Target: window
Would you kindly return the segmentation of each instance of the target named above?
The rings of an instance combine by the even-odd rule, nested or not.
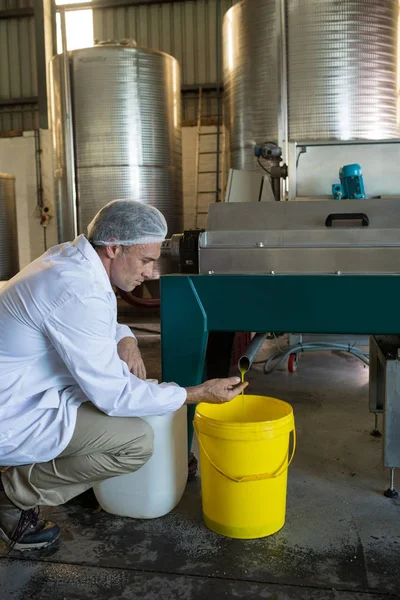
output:
[[[83,3],[82,0],[56,0],[56,5],[59,6],[65,4],[84,4],[85,8],[74,10],[70,10],[66,11],[66,24],[67,50],[74,50],[80,48],[89,47],[93,46],[94,41],[93,26],[93,10],[86,7],[88,0]],[[56,17],[57,39],[57,52],[62,53],[61,17],[58,11]]]

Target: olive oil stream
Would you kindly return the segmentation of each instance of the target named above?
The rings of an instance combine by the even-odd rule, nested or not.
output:
[[[241,393],[242,398],[242,402],[241,421],[244,422],[245,422],[245,400],[244,391],[243,389]],[[240,368],[241,382],[244,383],[245,377],[245,373],[248,371],[244,368],[242,367]]]

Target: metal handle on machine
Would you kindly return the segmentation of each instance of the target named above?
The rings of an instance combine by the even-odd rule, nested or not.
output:
[[[325,227],[332,227],[334,221],[343,221],[356,220],[361,221],[362,226],[369,226],[369,220],[368,216],[364,213],[333,213],[328,215],[325,222]]]

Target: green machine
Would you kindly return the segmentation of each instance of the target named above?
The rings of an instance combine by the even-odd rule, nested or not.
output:
[[[163,381],[174,381],[183,386],[197,385],[206,378],[227,376],[230,368],[234,332],[278,332],[370,335],[370,388],[369,409],[376,415],[383,412],[383,464],[390,469],[390,484],[384,495],[395,498],[394,471],[400,466],[400,313],[396,300],[400,292],[400,203],[398,199],[336,201],[223,203],[210,205],[207,230],[203,232],[187,232],[173,237],[164,244],[163,254],[180,262],[181,274],[164,276],[161,281],[161,320]],[[189,440],[192,441],[194,408],[188,414]]]

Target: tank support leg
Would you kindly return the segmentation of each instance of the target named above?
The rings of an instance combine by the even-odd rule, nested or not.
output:
[[[379,429],[379,414],[377,413],[375,413],[375,421],[374,428],[371,433],[372,436],[377,437],[382,437],[382,434],[380,430]]]
[[[384,493],[385,496],[389,498],[397,498],[399,495],[397,491],[395,490],[394,486],[394,482],[395,468],[391,468],[390,471],[390,486]]]

